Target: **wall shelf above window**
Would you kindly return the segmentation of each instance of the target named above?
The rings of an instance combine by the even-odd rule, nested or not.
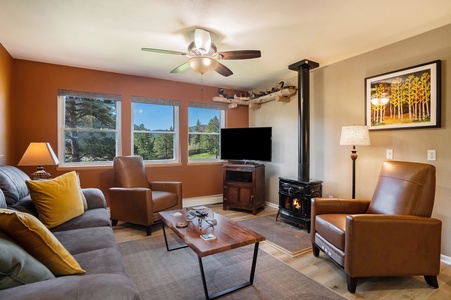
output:
[[[294,95],[297,91],[297,89],[293,87],[294,88],[285,88],[256,98],[246,97],[240,97],[234,96],[234,98],[227,98],[221,95],[211,99],[216,102],[222,102],[229,103],[229,108],[235,108],[239,105],[247,105],[253,109],[259,109],[262,103],[264,103],[275,100],[279,102],[283,102],[286,103],[290,102],[290,96]]]

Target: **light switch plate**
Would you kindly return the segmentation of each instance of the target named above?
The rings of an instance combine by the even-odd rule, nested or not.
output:
[[[394,157],[393,149],[386,149],[386,159],[393,159]]]

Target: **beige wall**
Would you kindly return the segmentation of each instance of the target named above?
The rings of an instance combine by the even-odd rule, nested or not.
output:
[[[347,125],[364,125],[364,78],[440,59],[442,63],[442,128],[378,131],[370,131],[371,146],[357,148],[359,156],[356,169],[356,198],[371,198],[374,189],[381,164],[385,159],[385,149],[393,149],[395,160],[426,162],[426,153],[428,149],[437,149],[437,161],[431,163],[437,167],[437,178],[436,199],[433,216],[442,220],[443,224],[442,237],[442,255],[451,256],[451,172],[451,128],[447,120],[451,116],[450,93],[448,89],[451,85],[451,38],[451,24],[446,26],[331,65],[311,70],[311,178],[323,180],[323,196],[331,195],[344,198],[351,196],[351,172],[350,147],[339,145],[341,127]],[[297,176],[297,95],[292,97],[290,104],[271,102],[263,105],[260,110],[250,110],[249,126],[273,126],[273,161],[267,164],[267,201],[278,203],[278,191],[277,182],[279,176]],[[297,74],[293,72],[293,76],[287,79],[292,83],[297,83]],[[314,60],[314,52],[311,57],[306,58]]]

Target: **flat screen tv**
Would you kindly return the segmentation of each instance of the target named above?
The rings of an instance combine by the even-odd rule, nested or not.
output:
[[[234,161],[271,161],[272,151],[272,127],[252,127],[250,128],[225,128],[221,129],[221,139],[220,143],[221,159],[225,160]]]

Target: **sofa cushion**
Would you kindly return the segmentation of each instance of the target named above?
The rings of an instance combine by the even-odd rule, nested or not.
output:
[[[1,251],[0,260],[0,290],[26,284],[55,278],[55,276],[41,263],[29,254],[13,240],[7,235],[1,232],[0,233],[0,247]]]
[[[90,228],[86,228],[63,231],[53,233],[58,240],[65,248],[68,251],[73,255],[80,253],[87,252],[99,249],[110,248],[116,249],[116,243],[114,235],[112,229],[109,227],[94,227]]]
[[[7,234],[19,243],[25,250],[42,263],[55,275],[81,274],[85,272],[78,263],[47,228],[36,218],[29,214],[6,209],[0,209],[0,230]]]
[[[37,209],[39,218],[47,228],[52,228],[61,224],[82,214],[84,211],[82,199],[80,195],[80,189],[76,177],[76,173],[73,171],[50,180],[27,180],[26,183],[30,192],[31,198]]]
[[[3,192],[6,199],[7,205],[14,205],[22,199],[29,195],[28,189],[25,183],[25,181],[30,179],[29,176],[19,169],[13,166],[5,166],[0,166],[0,188]]]
[[[94,227],[111,227],[109,215],[107,210],[103,208],[98,208],[92,209],[86,211],[81,215],[70,220],[58,226],[50,229],[54,233],[60,231],[70,230],[74,229]]]
[[[85,277],[87,275],[98,274],[121,274],[126,275],[124,264],[122,257],[119,251],[115,248],[105,248],[82,253],[76,254],[74,256],[80,264],[86,271]]]

